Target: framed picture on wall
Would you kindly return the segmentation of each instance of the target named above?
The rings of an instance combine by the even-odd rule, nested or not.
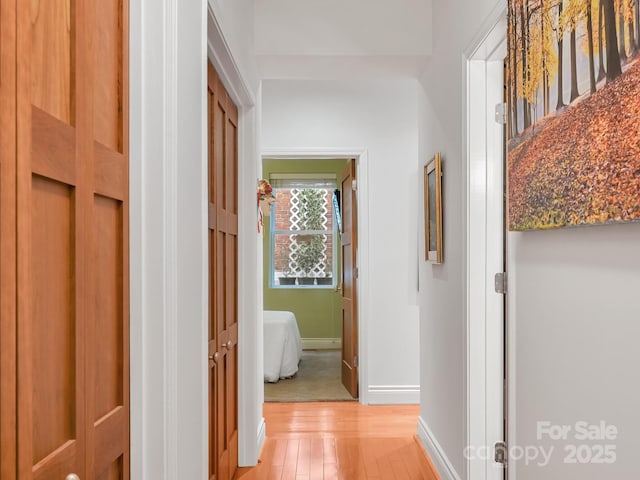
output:
[[[443,262],[442,207],[442,163],[440,153],[436,153],[434,157],[424,168],[424,204],[425,226],[425,260],[438,264]]]

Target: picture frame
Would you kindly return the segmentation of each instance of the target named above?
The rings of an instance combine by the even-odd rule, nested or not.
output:
[[[442,201],[442,159],[440,153],[436,153],[434,157],[424,166],[424,210],[425,232],[425,260],[432,263],[439,264],[443,262],[443,236],[442,232],[443,228],[442,212],[443,208]]]

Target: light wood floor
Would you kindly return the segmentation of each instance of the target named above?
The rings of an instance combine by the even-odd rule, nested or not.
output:
[[[264,405],[264,415],[267,425],[267,439],[257,467],[240,470],[235,478],[243,480],[266,480],[277,479],[306,480],[325,479],[354,480],[367,479],[390,480],[440,480],[415,435],[419,406],[363,406],[355,402],[336,403],[320,402],[315,403],[268,403]]]

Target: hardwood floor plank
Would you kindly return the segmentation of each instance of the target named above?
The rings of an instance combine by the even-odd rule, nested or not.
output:
[[[380,478],[380,471],[377,464],[377,458],[382,450],[380,447],[380,443],[370,439],[363,439],[362,441],[363,447],[363,461],[366,473],[368,479]]]
[[[412,443],[407,445],[402,451],[402,455],[405,463],[410,471],[412,478],[415,478],[429,480],[435,480],[437,479],[428,460],[426,455],[419,444],[414,440]]]
[[[286,439],[278,439],[272,440],[274,444],[272,457],[270,457],[270,464],[277,466],[283,466],[285,461],[285,456],[287,452],[287,443],[288,443]]]
[[[282,480],[283,468],[282,466],[274,466],[276,465],[269,467],[268,480]]]
[[[323,464],[337,464],[337,454],[335,444],[335,438],[323,438]]]
[[[338,473],[338,468],[337,464],[333,463],[335,464],[325,464],[324,467],[324,480],[339,480],[340,477]]]
[[[400,452],[402,448],[402,444],[400,439],[393,439],[394,446],[394,450],[390,453],[389,458],[396,480],[405,479],[407,480],[411,478]]]
[[[299,444],[299,439],[290,439],[287,443],[287,447],[283,467],[282,480],[295,480],[296,476],[298,458]]]
[[[310,441],[309,478],[311,480],[323,480],[324,474],[324,443],[323,439],[317,438],[311,438]]]
[[[296,474],[298,478],[298,480],[302,480],[302,476],[303,477],[308,480],[310,469],[310,459],[311,455],[310,446],[310,438],[306,438],[299,441],[299,446],[297,466]]]
[[[385,479],[391,480],[395,479],[395,475],[390,460],[388,456],[382,456],[377,459],[377,463],[378,469],[380,473],[380,478]]]
[[[419,459],[423,468],[424,475],[427,480],[440,480],[440,478],[435,467],[423,447],[417,435],[415,435],[414,440],[416,447],[414,450],[415,454]]]
[[[323,402],[293,404],[265,403],[264,414],[268,427],[268,434],[258,466],[249,470],[245,469],[235,478],[243,480],[361,480],[440,480],[415,434],[416,424],[419,413],[419,406],[363,406],[354,402],[336,403]]]

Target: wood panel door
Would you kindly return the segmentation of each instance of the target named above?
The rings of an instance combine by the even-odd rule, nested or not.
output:
[[[208,167],[209,193],[208,206],[209,246],[209,336],[208,340],[209,364],[209,478],[219,480],[230,480],[235,474],[238,464],[238,311],[237,306],[238,292],[238,199],[237,195],[238,175],[238,158],[237,154],[238,134],[238,112],[210,62],[208,68],[208,108],[209,156]]]
[[[342,359],[342,382],[345,387],[354,398],[358,398],[358,323],[357,300],[357,280],[358,276],[357,265],[357,228],[356,161],[351,159],[341,174],[341,208],[343,219],[343,229],[341,237],[342,261]]]
[[[16,480],[16,381],[16,238],[15,234],[16,222],[16,91],[16,44],[15,33],[16,7],[15,0],[0,0],[0,239],[0,480]]]
[[[128,0],[16,0],[17,74],[17,166],[16,170],[17,200],[17,434],[19,479],[58,480],[75,473],[80,479],[121,480],[129,479],[129,406],[128,109]]]

